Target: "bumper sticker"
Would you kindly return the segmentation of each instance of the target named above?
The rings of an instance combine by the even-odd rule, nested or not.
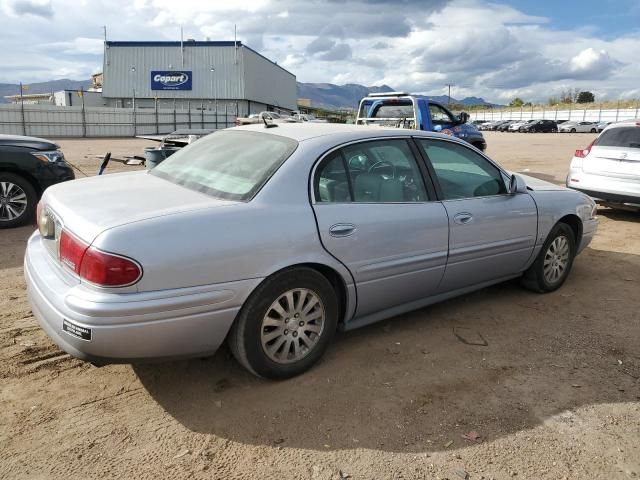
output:
[[[83,327],[73,323],[63,318],[63,330],[69,334],[78,338],[89,341],[91,340],[91,329],[89,328]]]

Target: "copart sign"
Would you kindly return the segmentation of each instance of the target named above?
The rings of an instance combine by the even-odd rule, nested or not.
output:
[[[151,90],[192,90],[192,71],[151,71]]]

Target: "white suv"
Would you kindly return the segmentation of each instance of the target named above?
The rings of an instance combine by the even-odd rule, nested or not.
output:
[[[566,182],[568,187],[585,193],[605,204],[612,206],[640,209],[640,120],[629,120],[608,125],[599,136],[585,149],[576,150],[575,154],[571,162],[570,169]]]

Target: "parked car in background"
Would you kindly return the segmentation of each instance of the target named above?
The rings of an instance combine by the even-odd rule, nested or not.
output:
[[[484,125],[484,130],[494,131],[500,126],[505,123],[509,122],[509,120],[497,120],[499,121],[494,121]]]
[[[38,201],[46,188],[52,185],[75,178],[73,168],[66,161],[63,154],[58,145],[49,140],[34,137],[7,135],[0,135],[0,228],[9,228],[25,224],[33,218]]]
[[[553,132],[554,133],[558,131],[558,128],[556,122],[552,120],[537,120],[521,127],[521,131],[528,133],[538,132],[549,133]]]
[[[535,122],[537,120],[533,120],[532,119],[528,120],[523,120],[513,123],[509,124],[508,131],[511,132],[518,132],[522,131],[522,127],[523,127],[528,124]]]
[[[324,354],[337,328],[349,330],[513,278],[522,278],[523,286],[538,292],[556,291],[568,277],[575,256],[587,246],[596,232],[595,203],[586,195],[536,179],[511,174],[477,149],[454,136],[415,130],[328,124],[279,124],[273,128],[256,125],[223,130],[188,145],[151,170],[84,179],[47,189],[43,198],[38,230],[28,241],[24,269],[32,312],[49,336],[70,355],[100,363],[209,355],[226,339],[238,362],[259,376],[280,379],[303,373]]]
[[[253,124],[264,123],[265,120],[270,123],[296,123],[301,121],[285,113],[281,113],[266,111],[256,114],[252,114],[247,117],[240,117],[236,118],[235,125],[248,125]]]
[[[498,126],[495,130],[502,132],[506,132],[512,124],[519,122],[520,121],[514,120],[510,120],[508,121],[503,123]]]
[[[617,207],[640,209],[640,120],[631,120],[611,124],[586,148],[577,150],[571,162],[570,169],[566,182],[568,187],[584,192],[605,205]]]
[[[302,114],[298,113],[293,115],[293,118],[302,122],[303,123],[307,122],[314,123],[327,123],[327,119],[319,119],[314,116],[315,115],[309,114]]]
[[[600,121],[602,122],[598,122],[596,126],[596,129],[598,133],[602,132],[606,127],[615,122],[609,121]]]
[[[558,130],[562,133],[596,133],[597,131],[595,122],[585,121],[579,122],[566,122],[559,126]]]

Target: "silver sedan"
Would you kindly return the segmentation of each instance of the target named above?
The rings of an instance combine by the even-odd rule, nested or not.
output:
[[[558,289],[566,279],[576,255],[590,242],[597,228],[594,202],[586,195],[531,178],[510,174],[480,151],[451,136],[410,130],[324,124],[280,124],[240,127],[217,132],[181,150],[152,170],[82,179],[47,189],[38,210],[38,229],[29,240],[25,261],[25,274],[33,313],[51,338],[73,356],[99,363],[209,355],[226,339],[239,362],[256,375],[283,379],[307,370],[324,354],[337,328],[349,330],[519,276],[525,287],[542,293]]]

